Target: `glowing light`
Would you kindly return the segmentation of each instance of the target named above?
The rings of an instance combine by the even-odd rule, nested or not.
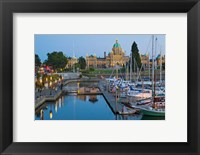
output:
[[[40,83],[42,83],[42,78],[40,76]]]
[[[51,120],[53,118],[53,114],[51,110],[49,115],[50,117]]]

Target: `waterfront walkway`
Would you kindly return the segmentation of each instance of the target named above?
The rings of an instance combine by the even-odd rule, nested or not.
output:
[[[35,109],[36,109],[41,106],[44,102],[49,101],[56,101],[56,100],[62,93],[61,87],[57,87],[56,90],[52,89],[48,89],[40,90],[35,93]]]
[[[80,82],[99,82],[99,79],[95,78],[84,78],[80,79],[75,79],[65,80],[63,84],[66,85],[70,83],[77,82],[77,83]]]

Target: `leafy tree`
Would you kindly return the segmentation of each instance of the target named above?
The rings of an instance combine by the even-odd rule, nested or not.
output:
[[[138,65],[135,65],[136,66],[138,66],[140,69],[142,64],[141,62],[140,53],[139,55],[139,50],[135,41],[134,41],[132,45],[132,50],[131,48],[132,54],[132,68],[134,68],[134,61],[135,62],[136,60],[136,64]]]
[[[80,65],[80,69],[85,69],[86,67],[86,62],[85,58],[81,56],[80,58],[79,56],[78,62]]]
[[[41,60],[37,54],[35,54],[35,66],[40,66],[41,64]]]
[[[76,63],[74,64],[76,69],[79,68],[80,68],[80,64],[78,63]]]
[[[46,65],[52,66],[54,69],[64,68],[67,64],[67,59],[65,55],[64,56],[63,52],[59,52],[53,51],[55,52],[49,53],[47,55],[48,57],[46,61],[45,60]]]

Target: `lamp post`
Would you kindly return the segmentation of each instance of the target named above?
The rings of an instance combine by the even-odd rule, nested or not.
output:
[[[51,89],[52,83],[52,82],[51,80],[49,84],[49,85]]]
[[[46,77],[44,81],[44,84],[45,88],[48,88],[48,78]]]
[[[50,90],[50,96],[51,94],[52,82],[51,80],[49,84]]]
[[[40,84],[42,84],[42,77],[40,77]]]

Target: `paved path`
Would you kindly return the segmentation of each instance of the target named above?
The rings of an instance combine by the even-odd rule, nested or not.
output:
[[[44,89],[40,91],[40,90],[35,93],[35,99],[36,99],[40,98],[44,96],[54,96],[60,89],[61,88],[57,88],[57,90],[51,89]]]
[[[96,79],[92,79],[86,78],[88,79],[75,79],[65,80],[63,84],[66,85],[73,82],[99,82],[99,79],[95,78]]]
[[[47,89],[39,90],[36,92],[35,93],[35,109],[36,109],[44,103],[44,102],[49,101],[53,101],[57,99],[62,93],[61,87],[57,87],[56,89]]]

